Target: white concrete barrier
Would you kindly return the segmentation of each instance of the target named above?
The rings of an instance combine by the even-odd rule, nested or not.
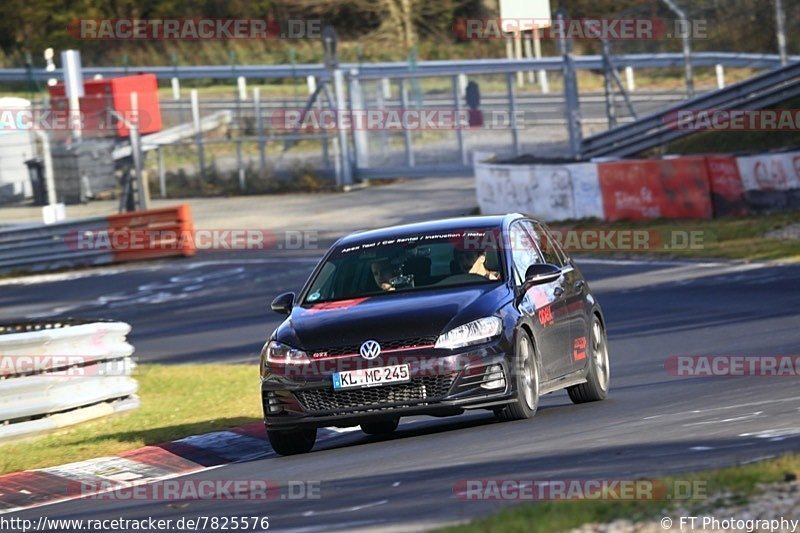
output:
[[[491,154],[481,153],[475,159],[476,188],[479,206],[483,214],[502,214],[514,212],[524,213],[546,221],[588,218],[604,218],[604,213],[596,163],[591,162],[558,164],[498,164],[491,162]]]
[[[787,190],[800,188],[800,152],[787,152],[783,153],[763,154],[737,157],[737,164],[745,191],[761,190]]]

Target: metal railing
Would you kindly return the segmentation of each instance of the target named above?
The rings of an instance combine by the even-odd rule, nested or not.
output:
[[[112,251],[96,249],[79,250],[78,237],[84,233],[108,232],[108,217],[93,217],[45,225],[41,224],[21,225],[0,229],[0,273],[52,270],[62,268],[106,264],[113,261]]]
[[[794,63],[787,66],[762,74],[720,90],[708,93],[685,101],[644,117],[634,122],[620,126],[584,139],[581,146],[581,155],[585,158],[608,156],[628,156],[696,132],[693,128],[679,128],[677,122],[678,113],[683,110],[727,110],[745,108],[750,110],[761,109],[800,95],[800,63]]]
[[[510,69],[514,71],[540,70],[561,71],[563,58],[555,56],[538,59],[511,60],[506,59],[457,60],[419,61],[411,68],[408,62],[392,62],[361,64],[355,63],[344,63],[339,67],[345,71],[357,70],[362,77],[375,78],[407,76],[411,77],[468,74],[489,74],[506,72]],[[125,75],[137,72],[154,73],[159,79],[235,79],[241,76],[248,78],[286,78],[314,76],[321,79],[329,79],[329,73],[323,64],[301,64],[293,65],[166,66],[104,67],[82,67],[86,76],[102,75],[108,77]],[[780,65],[780,57],[775,54],[712,52],[703,52],[691,54],[692,64],[697,67],[721,65],[734,68],[774,68]],[[628,54],[615,56],[616,63],[622,67],[629,66],[635,68],[683,67],[684,57],[682,53],[660,53],[656,54]],[[42,69],[7,68],[0,70],[0,82],[35,80],[44,80],[63,77],[61,70],[48,71]],[[575,68],[598,70],[603,68],[603,55],[575,56]],[[799,60],[799,56],[792,56],[789,61]]]
[[[268,192],[276,180],[286,180],[309,171],[323,180],[333,176],[338,184],[349,184],[351,179],[461,175],[472,173],[471,152],[486,149],[508,157],[526,152],[545,157],[577,157],[582,147],[589,157],[604,154],[597,146],[615,138],[592,134],[609,126],[604,96],[583,92],[575,102],[561,95],[519,90],[518,72],[563,69],[561,56],[526,60],[492,59],[418,62],[412,67],[407,63],[341,64],[340,68],[344,83],[345,113],[355,109],[412,111],[436,108],[459,111],[466,109],[465,88],[468,80],[481,84],[480,110],[487,119],[485,124],[477,127],[427,130],[369,130],[291,129],[276,127],[285,111],[305,108],[306,95],[273,96],[257,87],[247,92],[245,82],[231,88],[231,97],[201,100],[196,96],[191,100],[175,90],[173,99],[161,98],[161,112],[166,131],[142,137],[143,150],[152,154],[144,164],[150,176],[157,176],[160,196],[212,193]],[[308,87],[325,85],[331,74],[321,65],[257,65],[249,66],[139,67],[130,70],[153,72],[161,78],[255,78],[260,79],[314,76]],[[638,133],[658,129],[649,119],[655,110],[683,108],[684,90],[652,92],[639,90],[630,93],[631,106],[650,126],[635,126]],[[730,67],[775,68],[781,60],[776,54],[693,53],[694,67]],[[683,54],[632,54],[612,56],[616,68],[661,68],[682,66]],[[581,119],[577,127],[587,142],[567,140],[567,119],[573,109],[580,109]],[[573,57],[575,69],[603,70],[603,55]],[[83,74],[121,75],[129,71],[120,67],[86,67]],[[318,97],[312,109],[331,109],[333,101],[327,93],[326,103]],[[622,126],[611,131],[626,132],[632,117],[624,114],[617,119]],[[28,73],[23,68],[16,71],[0,70],[0,80]],[[123,143],[114,152],[116,158],[128,157],[132,150]],[[58,70],[45,75],[59,76]],[[512,120],[501,122],[504,115]],[[35,76],[46,74],[33,70]]]

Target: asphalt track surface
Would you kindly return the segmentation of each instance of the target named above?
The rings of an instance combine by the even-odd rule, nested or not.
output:
[[[270,530],[319,531],[364,529],[423,529],[488,513],[510,503],[465,501],[454,496],[454,484],[467,479],[627,479],[695,470],[756,460],[800,449],[800,390],[797,377],[675,377],[664,369],[665,360],[672,355],[797,355],[800,344],[800,267],[714,262],[578,261],[606,312],[612,368],[611,392],[607,401],[573,406],[564,391],[543,397],[539,413],[531,421],[499,422],[487,411],[440,419],[420,417],[405,419],[392,437],[369,437],[358,431],[343,432],[318,443],[309,455],[276,457],[265,442],[264,457],[200,472],[191,478],[227,480],[255,479],[320,481],[320,499],[264,501],[70,501],[5,516],[65,518],[172,518],[210,516],[269,516]],[[300,287],[320,251],[273,253],[269,256],[216,255],[70,274],[49,282],[0,284],[0,319],[46,315],[118,318],[133,324],[132,340],[140,360],[176,363],[195,361],[253,361],[263,340],[280,320],[266,309],[270,298],[279,292]]]

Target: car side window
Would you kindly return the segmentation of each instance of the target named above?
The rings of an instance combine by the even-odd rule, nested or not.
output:
[[[545,233],[549,238],[549,242],[553,243],[553,247],[560,257],[561,257],[563,265],[568,265],[570,262],[570,257],[566,252],[561,244],[563,237],[560,239],[556,237],[551,229],[547,225],[543,224],[539,224],[543,229]]]
[[[545,262],[562,268],[566,263],[562,254],[559,253],[558,245],[555,239],[550,233],[546,231],[541,223],[525,220],[522,223],[531,234],[536,244],[544,258]]]
[[[511,246],[512,258],[515,278],[518,284],[521,284],[524,279],[525,273],[531,265],[544,262],[536,247],[530,233],[520,223],[516,223],[511,226],[509,237]]]

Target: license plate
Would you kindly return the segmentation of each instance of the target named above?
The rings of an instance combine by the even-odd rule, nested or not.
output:
[[[407,364],[361,369],[350,371],[346,371],[338,372],[333,374],[333,386],[334,390],[379,386],[392,383],[401,383],[410,381],[409,369]]]

